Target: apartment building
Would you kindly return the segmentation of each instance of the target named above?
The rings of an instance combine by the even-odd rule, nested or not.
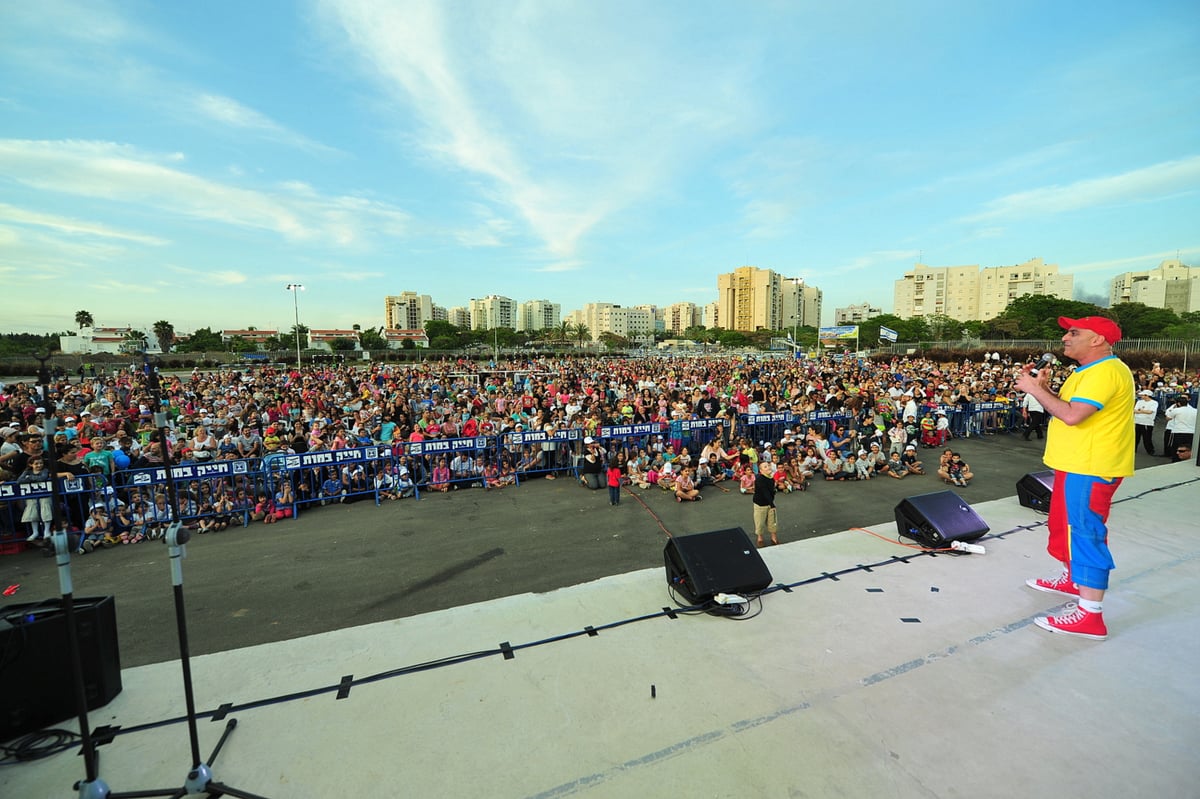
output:
[[[973,318],[982,320],[993,319],[1003,312],[1012,301],[1027,294],[1050,296],[1071,300],[1073,289],[1073,275],[1060,274],[1056,264],[1046,265],[1041,258],[1035,258],[1021,264],[984,268],[979,274],[978,305],[978,316]],[[960,319],[949,314],[953,318]]]
[[[690,327],[700,326],[702,322],[702,309],[694,303],[688,302],[680,302],[664,307],[663,312],[663,330],[678,334]]]
[[[722,273],[717,276],[718,300],[718,315],[726,329],[750,332],[760,329],[781,329],[783,316],[782,299],[782,277],[772,270],[743,265],[730,273]]]
[[[1136,302],[1152,307],[1170,309],[1179,314],[1200,310],[1200,267],[1189,267],[1176,258],[1162,261],[1155,269],[1135,272],[1126,272],[1116,276],[1110,282],[1110,304]]]
[[[868,303],[835,308],[834,322],[835,326],[859,324],[869,319],[883,314],[883,310]]]
[[[572,313],[570,321],[586,325],[592,340],[599,340],[603,333],[610,333],[627,338],[641,338],[653,334],[655,327],[654,312],[644,307],[626,307],[609,303],[587,303],[580,310]]]
[[[517,305],[512,299],[498,295],[489,295],[480,299],[473,298],[469,300],[470,325],[471,329],[485,329],[490,330],[503,327],[515,330],[517,318]]]
[[[559,327],[561,320],[561,305],[547,300],[530,300],[518,304],[516,331],[530,332],[541,330],[549,330]]]
[[[785,278],[782,282],[782,327],[777,329],[801,327],[805,326],[819,328],[822,312],[823,293],[819,288],[809,285],[801,278]]]
[[[426,322],[435,319],[434,304],[430,295],[426,294],[418,294],[412,291],[405,291],[397,295],[385,296],[385,329],[423,329]]]
[[[1056,264],[1045,264],[1041,258],[1035,258],[1021,264],[980,269],[979,265],[934,267],[919,263],[894,284],[894,314],[902,318],[943,315],[962,321],[991,319],[997,316],[1014,300],[1026,294],[1047,295],[1070,300],[1073,289],[1073,276],[1060,274]]]

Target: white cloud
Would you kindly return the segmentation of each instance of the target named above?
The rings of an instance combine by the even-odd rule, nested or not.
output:
[[[531,271],[542,273],[559,273],[577,271],[583,268],[583,263],[577,260],[571,261],[563,261],[549,264],[535,268]]]
[[[920,256],[920,250],[887,250],[873,251],[851,259],[828,270],[819,270],[818,274],[825,275],[832,275],[845,274],[884,267],[892,267],[896,274],[901,274],[904,270],[911,268],[911,264]]]
[[[48,228],[71,234],[123,240],[148,245],[166,245],[167,241],[158,237],[123,231],[98,223],[81,220],[19,208],[8,204],[0,203],[0,222]]]
[[[203,92],[192,95],[190,111],[200,117],[206,118],[227,127],[250,131],[265,138],[312,152],[337,153],[335,149],[314,141],[303,135],[289,129],[257,111],[231,98]]]
[[[225,270],[195,269],[173,265],[168,267],[173,272],[203,278],[206,283],[223,286],[241,285],[249,279],[245,274],[235,270]]]
[[[1174,250],[1154,252],[1116,259],[1078,264],[1063,265],[1062,272],[1074,274],[1092,272],[1109,272],[1142,271],[1157,267],[1160,262],[1164,260],[1180,258],[1187,264],[1189,258],[1200,255],[1200,245]]]
[[[393,206],[355,196],[296,196],[294,191],[279,194],[221,183],[165,165],[162,158],[109,142],[79,141],[33,141],[0,139],[0,171],[16,182],[45,191],[150,207],[165,213],[276,233],[291,241],[347,247],[365,245],[373,235],[403,236],[409,223],[408,215]]]
[[[972,222],[1060,214],[1093,207],[1159,200],[1181,192],[1192,192],[1200,182],[1200,155],[1164,162],[1119,174],[1079,181],[1062,186],[1048,186],[1011,194],[992,201],[979,213],[968,217],[963,221]]]
[[[639,9],[638,36],[630,36],[630,19],[599,7],[528,4],[471,7],[469,15],[443,4],[386,0],[324,0],[325,33],[345,36],[336,43],[381,86],[389,103],[399,100],[418,121],[417,142],[445,165],[483,178],[482,196],[514,210],[550,255],[567,261],[577,255],[581,240],[616,213],[664,190],[694,156],[729,138],[755,117],[737,60],[693,55],[671,42],[685,33],[653,17],[653,8]],[[475,241],[486,245],[494,239],[484,234]]]

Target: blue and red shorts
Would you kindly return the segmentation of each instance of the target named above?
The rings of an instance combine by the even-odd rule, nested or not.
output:
[[[1071,580],[1078,585],[1107,591],[1110,571],[1115,567],[1107,541],[1107,522],[1113,497],[1123,478],[1106,479],[1099,477],[1056,471],[1049,513],[1049,533],[1048,552],[1054,559],[1069,564]]]

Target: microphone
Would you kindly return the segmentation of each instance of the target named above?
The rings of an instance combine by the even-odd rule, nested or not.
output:
[[[1055,361],[1055,357],[1053,353],[1046,352],[1043,355],[1039,361],[1039,368],[1034,368],[1030,373],[1032,376],[1037,377],[1039,373],[1041,365],[1052,365]]]

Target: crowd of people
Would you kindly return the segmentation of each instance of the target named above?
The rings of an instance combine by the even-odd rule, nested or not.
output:
[[[954,438],[1000,431],[1000,417],[1021,418],[1025,435],[1042,433],[1043,416],[1014,385],[1026,361],[994,355],[947,364],[910,356],[881,360],[732,357],[546,358],[487,364],[459,358],[408,365],[335,365],[161,374],[143,363],[105,376],[57,379],[45,388],[22,382],[0,387],[0,481],[44,482],[52,476],[86,485],[83,499],[66,509],[68,525],[80,532],[79,549],[156,539],[176,512],[206,533],[249,520],[270,524],[290,517],[295,509],[370,497],[396,502],[422,491],[448,492],[472,486],[498,490],[527,477],[578,477],[588,488],[619,488],[609,499],[619,503],[621,485],[656,486],[682,502],[701,500],[705,486],[726,482],[749,494],[765,463],[778,491],[807,490],[814,482],[900,479],[932,471],[949,484],[968,485],[971,468],[946,445]],[[122,476],[139,468],[264,457],[376,446],[390,457],[293,471],[286,480],[256,481],[231,478],[192,481],[180,492],[174,512],[161,483],[134,486]],[[49,537],[50,509],[44,499],[7,502],[6,528],[25,523],[31,540]],[[439,453],[428,442],[494,437],[529,431],[545,432],[547,439],[486,450]],[[1157,368],[1136,374],[1138,388],[1156,391],[1187,384],[1184,374]],[[607,427],[656,423],[662,432],[637,438],[604,437]],[[746,423],[747,417],[791,411],[795,424],[765,428]],[[1175,436],[1190,445],[1196,409],[1191,408],[1191,430],[1184,410],[1169,415]],[[694,433],[684,421],[717,419],[721,423]],[[942,449],[937,465],[923,463],[922,449]],[[961,413],[975,403],[985,403],[983,413]],[[1053,381],[1065,379],[1069,369],[1059,366]],[[165,418],[165,441],[157,425]]]

